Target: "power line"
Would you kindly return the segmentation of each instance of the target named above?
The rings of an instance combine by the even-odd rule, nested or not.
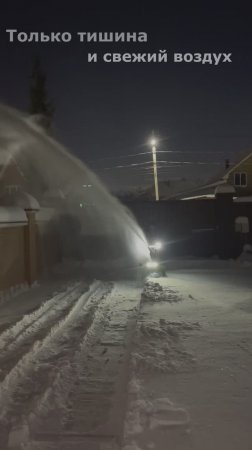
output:
[[[99,158],[92,160],[88,160],[88,163],[96,162],[105,160],[114,159],[123,159],[131,157],[135,157],[143,155],[151,154],[151,151],[145,151],[147,152],[142,152],[131,154],[124,155],[110,156]]]
[[[221,154],[234,153],[234,151],[229,152],[222,150],[224,151],[206,151],[186,150],[158,150],[155,152],[160,153],[168,153],[181,154],[179,153],[186,154],[199,154],[203,155],[208,154],[214,154],[212,155]],[[136,157],[144,155],[147,155],[152,153],[151,151],[147,151],[145,152],[132,153],[124,155],[118,155],[112,156],[112,155],[87,161],[88,163],[117,159],[126,159],[132,157]]]
[[[119,169],[124,168],[135,167],[144,165],[149,164],[153,161],[146,161],[148,162],[134,163],[126,165],[116,165],[118,166],[106,167],[102,169],[104,170]]]
[[[219,166],[219,165],[223,166],[223,162],[211,161],[212,162],[198,161],[175,161],[159,160],[158,159],[157,164],[164,164],[164,166],[158,166],[158,168],[162,168],[169,167],[171,168],[176,166],[191,165],[215,165]],[[151,164],[152,165],[146,168],[147,169],[153,168],[152,161],[147,161],[145,162],[139,163],[135,163],[124,165],[119,165],[108,167],[102,168],[97,168],[97,170],[108,170],[127,169],[132,169],[147,165],[147,164]]]
[[[186,150],[157,150],[157,153],[186,153],[193,154],[191,153],[202,154],[217,154],[230,153],[234,153],[234,151],[229,152],[222,150],[224,151],[204,151]]]

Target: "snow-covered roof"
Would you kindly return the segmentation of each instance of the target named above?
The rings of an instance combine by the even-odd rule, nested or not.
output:
[[[231,173],[238,168],[239,168],[239,166],[245,162],[250,158],[252,158],[252,153],[250,153],[243,158],[239,160],[236,164],[232,165],[232,167],[228,168],[223,177],[223,179],[227,180],[230,174]]]
[[[26,223],[27,221],[27,217],[25,212],[22,208],[16,207],[10,206],[12,207],[0,207],[0,222],[1,224],[6,223]]]
[[[171,197],[170,198],[170,199],[175,200],[184,200],[185,198],[192,197],[196,197],[208,194],[214,194],[215,190],[216,187],[225,183],[225,181],[221,180],[219,180],[215,182],[210,184],[203,185],[187,191],[178,193],[178,194]]]
[[[13,163],[15,166],[17,171],[18,171],[22,178],[24,178],[24,175],[22,171],[13,154],[6,150],[2,149],[1,142],[0,140],[0,162],[1,174],[3,174],[8,167],[10,163]]]
[[[217,186],[215,190],[215,195],[218,194],[235,194],[235,192],[236,192],[234,187],[228,184],[224,184]]]
[[[185,197],[181,199],[182,201],[191,200],[212,199],[216,198],[214,194],[201,194],[203,195],[198,195],[189,197]]]

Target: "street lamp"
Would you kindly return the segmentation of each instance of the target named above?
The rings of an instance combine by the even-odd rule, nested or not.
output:
[[[159,195],[158,182],[157,167],[156,150],[157,140],[153,137],[150,142],[150,143],[152,147],[153,165],[154,180],[155,192],[155,197],[156,201],[159,201]]]

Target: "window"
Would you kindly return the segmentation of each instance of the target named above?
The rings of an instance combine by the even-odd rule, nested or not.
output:
[[[234,174],[234,182],[235,186],[244,187],[248,186],[247,185],[247,173],[243,172],[244,173],[238,173],[238,172]]]
[[[19,189],[20,189],[18,185],[6,185],[4,188],[7,193],[10,194],[10,195],[15,193],[19,191]]]
[[[249,233],[249,221],[248,217],[242,216],[238,217],[236,217],[235,222],[235,231],[241,233]]]

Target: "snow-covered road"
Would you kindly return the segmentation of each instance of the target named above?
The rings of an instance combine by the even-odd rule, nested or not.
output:
[[[106,282],[96,281],[92,282],[72,281],[54,295],[44,300],[37,298],[33,309],[31,300],[32,292],[39,296],[40,289],[28,292],[29,302],[14,308],[18,301],[3,304],[5,328],[0,335],[0,450],[123,450],[213,450],[251,450],[252,386],[251,380],[252,362],[252,286],[251,267],[221,261],[193,262],[188,261],[168,272],[168,277],[149,279],[143,290],[131,281]],[[11,309],[8,319],[8,304]]]
[[[227,262],[212,261],[185,265],[184,269],[169,272],[167,278],[150,279],[144,296],[138,321],[138,330],[132,362],[129,405],[125,433],[125,450],[151,449],[162,450],[248,450],[252,448],[252,431],[251,426],[252,412],[252,284],[251,267],[241,266]]]
[[[0,336],[0,353],[1,373],[0,396],[1,411],[0,415],[1,449],[79,449],[117,448],[123,433],[124,410],[125,411],[131,335],[134,329],[139,306],[141,290],[131,282],[115,283],[95,281],[88,287],[83,283],[74,283],[64,293],[60,293],[48,300],[32,313],[26,315],[13,326],[4,331]]]

